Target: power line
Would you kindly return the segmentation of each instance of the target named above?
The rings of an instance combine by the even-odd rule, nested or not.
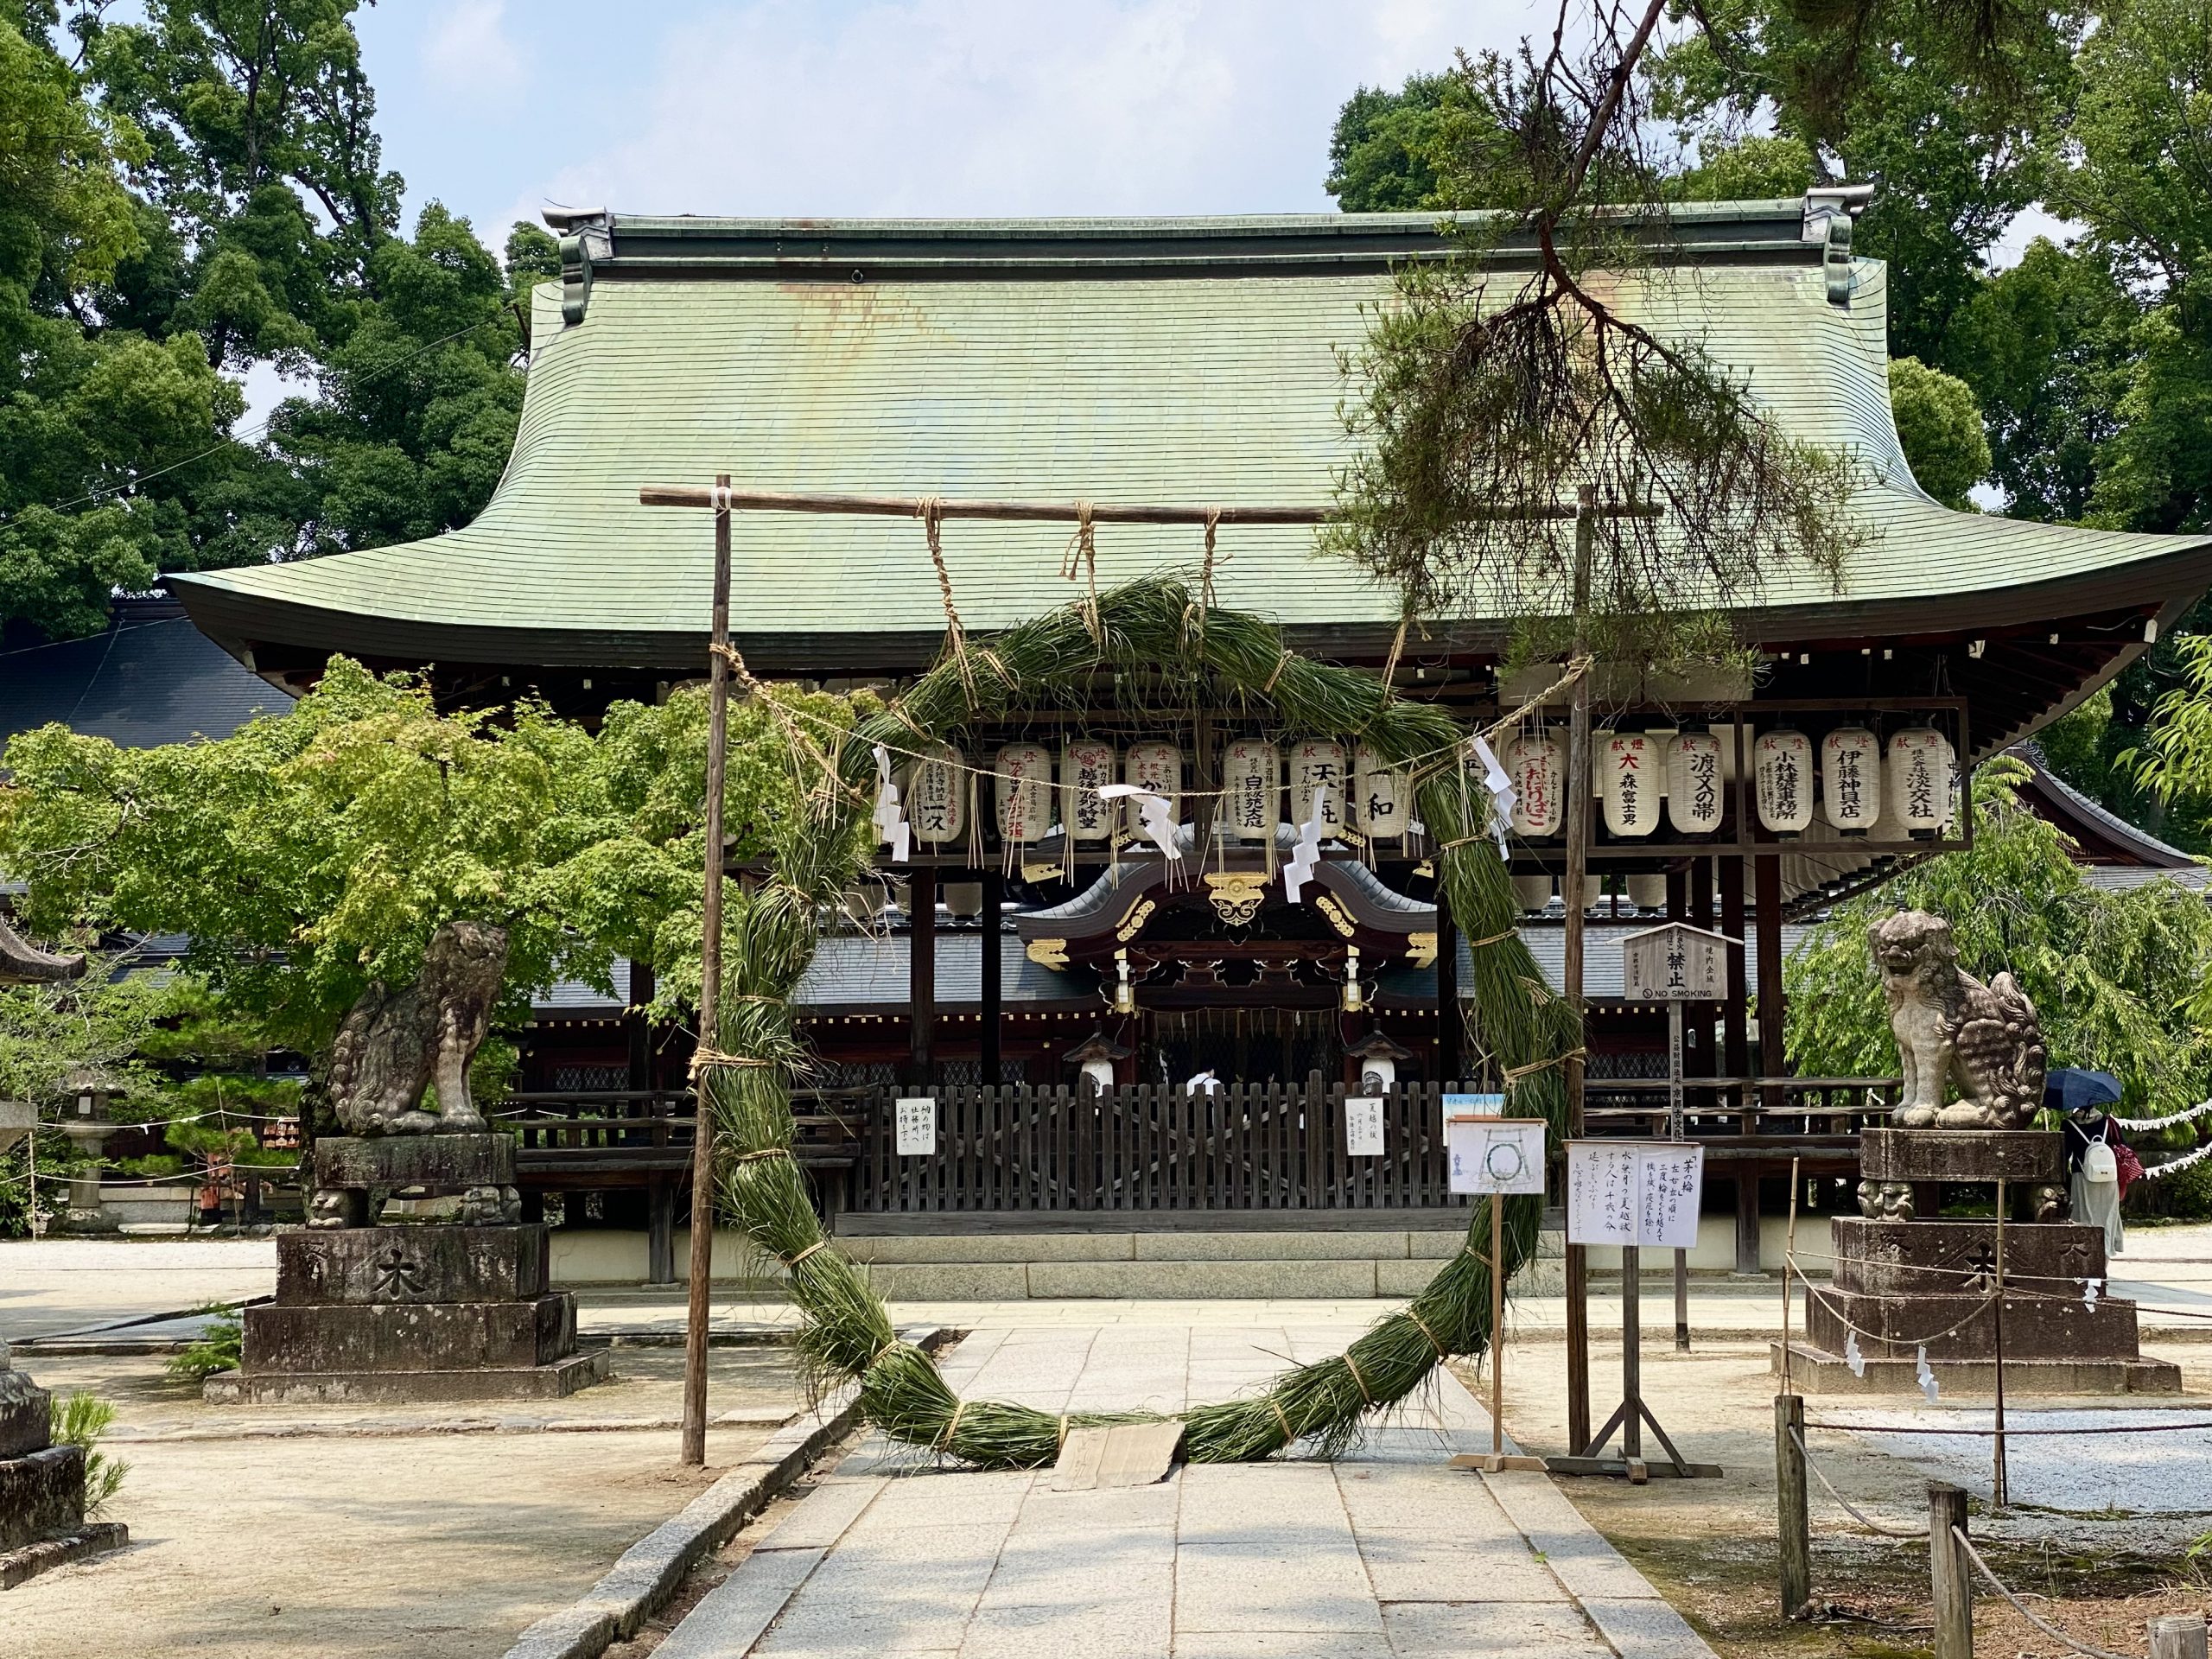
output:
[[[124,483],[105,487],[58,504],[39,504],[58,512],[135,491],[146,483],[192,465],[232,445],[247,447],[251,439],[264,435],[275,420],[274,410],[267,418],[241,432],[229,434],[214,444],[169,465],[135,477]],[[358,386],[372,383],[442,346],[507,320],[504,316],[489,318],[429,342],[407,355],[364,375],[352,378],[351,384]],[[22,510],[0,519],[0,525],[14,523]]]

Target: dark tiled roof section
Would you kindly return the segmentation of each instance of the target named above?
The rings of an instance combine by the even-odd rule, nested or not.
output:
[[[0,658],[0,740],[56,721],[127,747],[148,747],[189,740],[196,735],[223,738],[257,715],[279,713],[290,707],[291,697],[257,677],[197,630],[173,599],[119,601],[114,623],[103,633],[12,652]]]

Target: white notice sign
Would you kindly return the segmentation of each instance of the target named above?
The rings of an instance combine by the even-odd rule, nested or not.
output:
[[[1542,1194],[1545,1190],[1545,1126],[1541,1120],[1461,1116],[1447,1118],[1448,1190],[1454,1193],[1491,1195]]]
[[[1378,1157],[1385,1153],[1382,1096],[1350,1096],[1345,1100],[1346,1154],[1352,1157]]]
[[[1643,1147],[1639,1158],[1639,1239],[1643,1245],[1674,1249],[1688,1249],[1696,1246],[1700,1203],[1703,1147],[1693,1144],[1668,1143]]]
[[[933,1097],[907,1097],[896,1099],[896,1150],[899,1156],[928,1155],[937,1149],[937,1103]]]
[[[1695,1244],[1701,1187],[1703,1147],[1694,1144],[1607,1141],[1571,1141],[1567,1146],[1567,1238],[1574,1244],[1687,1249]]]

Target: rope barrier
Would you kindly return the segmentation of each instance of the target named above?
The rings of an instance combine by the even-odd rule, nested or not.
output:
[[[2035,1428],[2006,1427],[2003,1433],[2008,1440],[2022,1437],[2169,1433],[2212,1429],[2212,1421],[2190,1422]],[[1949,1427],[1808,1421],[1806,1428],[1847,1432],[1991,1438],[1999,1432],[1993,1427]]]
[[[1955,1526],[1951,1528],[1952,1535],[1982,1576],[2013,1609],[2040,1631],[2089,1659],[2139,1659],[2139,1656],[2124,1655],[2077,1640],[2039,1617],[2005,1585],[1980,1554],[1964,1530]]]
[[[1897,1529],[1878,1521],[1862,1512],[1838,1491],[1815,1461],[1796,1428],[1791,1426],[1787,1431],[1807,1465],[1833,1499],[1862,1524],[1879,1535],[1903,1539],[1926,1539],[1930,1534],[1926,1525],[1916,1529]]]
[[[1925,1335],[1902,1338],[1858,1325],[1840,1311],[1827,1295],[1806,1279],[1793,1253],[1785,1253],[1785,1260],[1799,1279],[1808,1299],[1816,1300],[1847,1330],[1886,1345],[1900,1347],[1923,1346],[1954,1333],[1988,1311],[1999,1296],[1994,1287],[1972,1310],[1951,1325]]]

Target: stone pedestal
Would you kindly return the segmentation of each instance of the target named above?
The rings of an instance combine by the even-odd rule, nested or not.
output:
[[[81,1447],[51,1444],[51,1395],[10,1366],[4,1344],[0,1344],[0,1588],[9,1587],[54,1564],[120,1544],[126,1535],[120,1525],[85,1522],[86,1458]]]
[[[1914,1389],[1923,1348],[1941,1385],[1983,1393],[1994,1387],[1998,1335],[1996,1221],[1921,1218],[1913,1197],[1929,1183],[2007,1183],[2008,1193],[2026,1191],[2034,1211],[2050,1215],[2063,1164],[2059,1135],[2025,1131],[1931,1130],[1863,1130],[1861,1217],[1833,1220],[1833,1287],[1808,1298],[1804,1340],[1791,1345],[1792,1378],[1810,1391],[1885,1393]],[[2013,1222],[2005,1227],[2004,1365],[2006,1388],[2031,1393],[2179,1392],[2178,1368],[2139,1354],[2135,1304],[2102,1294],[2107,1271],[2101,1229],[2056,1220]],[[1853,1331],[1865,1371],[1855,1373],[1843,1356]]]
[[[577,1353],[573,1297],[550,1289],[549,1233],[542,1224],[344,1225],[327,1217],[372,1217],[393,1191],[474,1193],[498,1215],[512,1192],[512,1141],[503,1135],[454,1135],[319,1141],[314,1157],[316,1222],[277,1234],[278,1274],[275,1300],[245,1309],[242,1368],[208,1378],[205,1395],[214,1402],[371,1402],[549,1398],[568,1395],[608,1375],[605,1353]]]

